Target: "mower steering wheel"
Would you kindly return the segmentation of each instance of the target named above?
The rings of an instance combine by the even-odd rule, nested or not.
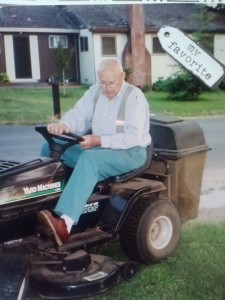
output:
[[[49,144],[49,146],[51,153],[50,155],[53,157],[58,157],[68,148],[81,142],[82,141],[84,141],[84,138],[80,136],[73,133],[67,133],[65,132],[61,135],[51,134],[53,133],[48,132],[47,127],[46,125],[40,125],[35,127],[35,130],[41,134]],[[67,142],[63,144],[60,143],[57,143],[57,140],[61,140]]]
[[[84,138],[80,136],[73,133],[69,132],[68,133],[64,132],[60,135],[56,135],[48,132],[48,134],[55,138],[57,138],[57,139],[65,141],[70,143],[71,142],[76,144],[82,141],[84,141]]]

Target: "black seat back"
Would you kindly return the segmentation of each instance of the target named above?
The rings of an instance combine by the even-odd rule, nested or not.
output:
[[[150,166],[153,153],[153,144],[151,144],[146,148],[147,154],[147,158],[145,164],[139,168],[136,169],[130,172],[116,176],[113,179],[113,181],[117,183],[121,183],[126,181],[129,180],[134,177],[139,176],[145,172]]]

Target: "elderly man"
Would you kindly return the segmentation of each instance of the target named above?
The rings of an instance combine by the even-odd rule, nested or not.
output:
[[[48,132],[55,134],[62,134],[63,131],[68,132],[73,132],[83,136],[85,140],[76,145],[71,147],[65,151],[61,158],[64,163],[70,167],[75,168],[53,212],[45,210],[39,212],[38,217],[39,223],[52,229],[56,244],[60,246],[68,240],[72,226],[78,222],[86,203],[94,188],[97,182],[107,178],[129,172],[144,165],[146,158],[146,148],[151,142],[151,138],[149,134],[149,108],[145,97],[141,90],[136,87],[125,82],[125,74],[120,63],[116,60],[112,59],[106,59],[101,62],[98,71],[99,83],[92,86],[89,89],[70,111],[66,113],[59,123],[48,125]],[[43,151],[43,155],[47,155],[46,147]],[[91,135],[86,133],[91,131]]]

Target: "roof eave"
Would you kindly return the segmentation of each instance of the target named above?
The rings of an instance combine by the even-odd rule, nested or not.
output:
[[[129,32],[129,28],[128,27],[124,28],[126,27],[93,27],[88,29],[93,33],[127,33]]]
[[[0,27],[0,32],[3,33],[21,32],[26,33],[46,33],[79,33],[80,30],[78,29],[71,29],[53,28],[35,28],[17,27]]]

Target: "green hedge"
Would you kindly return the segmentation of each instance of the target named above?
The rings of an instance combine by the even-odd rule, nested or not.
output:
[[[209,88],[197,78],[190,73],[190,72],[183,71],[176,74],[172,77],[170,77],[164,80],[163,79],[159,80],[153,84],[153,90],[155,91],[168,93],[168,99],[175,100],[197,100],[198,96],[202,93],[206,91],[209,91]]]

